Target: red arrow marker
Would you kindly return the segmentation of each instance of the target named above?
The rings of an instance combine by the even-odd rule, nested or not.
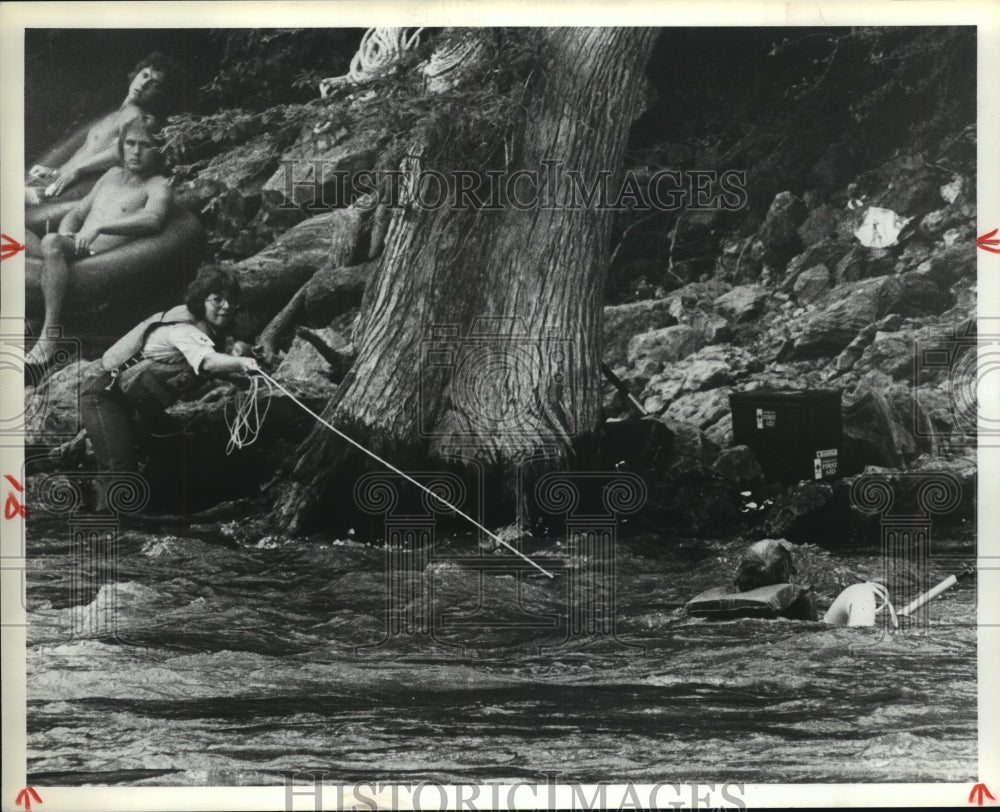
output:
[[[977,783],[972,789],[969,796],[968,801],[970,804],[975,802],[980,806],[984,806],[984,796],[990,800],[996,800],[984,783]]]
[[[21,790],[17,796],[16,801],[16,805],[25,807],[26,812],[30,812],[31,808],[31,803],[32,797],[37,803],[42,803],[42,800],[35,790],[29,786]]]
[[[1000,254],[1000,247],[992,247],[995,246],[1000,246],[1000,238],[993,239],[1000,229],[996,228],[990,232],[980,236],[977,239],[977,247],[990,252]]]
[[[10,258],[14,256],[21,251],[25,250],[25,245],[20,244],[14,239],[5,234],[0,234],[0,261]]]

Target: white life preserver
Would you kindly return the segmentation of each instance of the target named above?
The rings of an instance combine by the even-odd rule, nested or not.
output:
[[[855,627],[875,625],[875,620],[879,612],[888,609],[894,627],[898,626],[896,611],[891,603],[885,586],[875,582],[866,582],[849,586],[840,593],[823,617],[823,622],[832,625]],[[882,604],[878,603],[881,598]]]

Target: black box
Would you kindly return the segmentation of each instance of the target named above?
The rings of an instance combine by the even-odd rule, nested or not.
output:
[[[730,398],[734,444],[749,446],[755,453],[767,479],[786,482],[806,479],[815,480],[835,478],[840,475],[842,463],[840,459],[842,442],[841,390],[817,390],[813,391],[756,391],[731,393]]]

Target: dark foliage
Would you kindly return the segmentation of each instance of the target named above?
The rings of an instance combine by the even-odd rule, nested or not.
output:
[[[273,105],[307,101],[317,96],[317,84],[323,78],[346,73],[364,31],[360,29],[238,29],[211,31],[215,51],[221,54],[216,75],[200,89],[201,106],[219,108],[239,107],[258,111]]]

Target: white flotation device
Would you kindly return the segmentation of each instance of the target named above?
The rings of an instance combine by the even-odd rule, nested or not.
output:
[[[897,614],[890,600],[885,586],[875,582],[866,582],[849,586],[840,593],[823,617],[823,622],[827,624],[852,627],[873,626],[879,613],[888,609],[893,627],[898,627]]]

